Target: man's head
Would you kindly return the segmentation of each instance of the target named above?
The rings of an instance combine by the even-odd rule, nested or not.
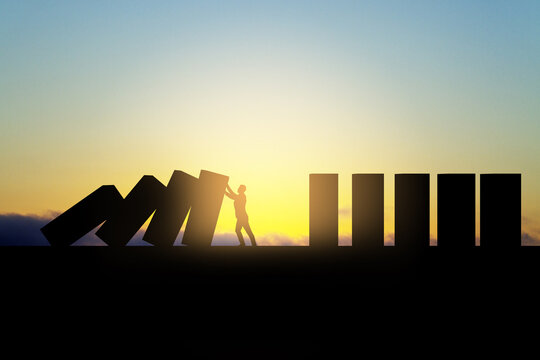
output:
[[[246,186],[244,185],[240,185],[238,189],[238,193],[244,193],[246,190]]]

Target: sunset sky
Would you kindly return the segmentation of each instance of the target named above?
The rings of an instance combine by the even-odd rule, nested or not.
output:
[[[351,232],[351,173],[385,173],[385,231],[390,239],[394,229],[393,174],[405,172],[431,173],[431,235],[436,238],[436,174],[447,172],[522,172],[522,231],[532,239],[540,239],[540,1],[170,1],[0,1],[0,214],[44,215],[65,210],[103,184],[115,184],[124,197],[144,174],[151,174],[166,184],[175,168],[197,176],[201,168],[227,175],[234,190],[241,184],[247,185],[247,209],[253,230],[262,243],[304,243],[308,233],[309,173],[339,173],[340,235],[345,244]],[[234,209],[231,200],[225,199],[216,232],[220,234],[234,234]]]

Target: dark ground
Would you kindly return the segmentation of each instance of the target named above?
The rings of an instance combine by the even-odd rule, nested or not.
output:
[[[353,350],[363,354],[368,348],[381,355],[430,353],[427,343],[438,349],[430,355],[463,355],[477,349],[482,356],[487,350],[515,355],[530,345],[536,349],[537,308],[540,300],[536,293],[540,271],[540,248],[524,247],[506,250],[491,250],[479,247],[458,251],[451,251],[434,247],[414,252],[392,247],[365,252],[349,247],[322,250],[306,247],[214,247],[210,249],[133,247],[118,248],[98,247],[0,247],[0,268],[2,275],[4,325],[11,335],[5,343],[42,344],[42,351],[65,351],[65,344],[78,344],[79,351],[92,352],[106,344],[119,349],[121,354],[150,352],[153,357],[163,351],[175,351],[175,357],[230,358],[311,358],[315,357],[344,358]],[[25,345],[18,347],[20,351],[30,350]]]

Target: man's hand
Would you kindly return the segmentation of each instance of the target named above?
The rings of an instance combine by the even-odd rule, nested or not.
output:
[[[228,184],[227,183],[226,188],[225,195],[231,199],[233,199],[234,200],[236,195],[232,190]]]

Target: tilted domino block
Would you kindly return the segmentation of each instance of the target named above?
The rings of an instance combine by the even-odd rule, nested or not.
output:
[[[214,235],[215,229],[225,193],[225,189],[230,177],[208,171],[202,170],[199,176],[194,197],[182,241],[183,244],[194,246],[210,246]]]
[[[141,179],[126,197],[115,213],[101,227],[95,234],[110,246],[125,246],[163,201],[166,187],[153,176],[145,175]]]
[[[41,231],[52,246],[69,246],[103,222],[107,220],[118,208],[124,199],[114,185],[103,185],[43,227]]]
[[[190,175],[184,172],[175,170],[171,177],[165,193],[165,197],[155,213],[142,239],[151,244],[158,246],[172,246],[174,243],[182,225],[187,215],[193,200],[197,178]]]

